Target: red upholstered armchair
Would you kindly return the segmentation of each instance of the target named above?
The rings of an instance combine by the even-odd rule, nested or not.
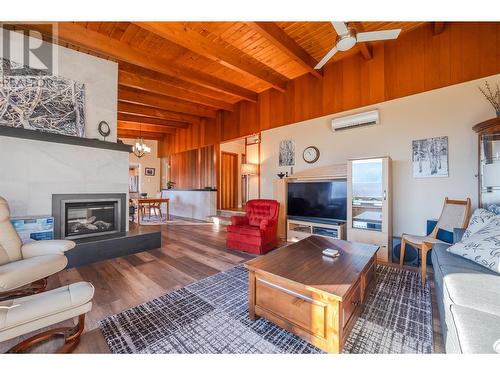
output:
[[[277,225],[279,210],[279,202],[273,200],[259,199],[249,200],[246,204],[246,216],[232,216],[232,224],[227,227],[227,241],[226,245],[228,248],[235,249],[256,254],[264,254],[278,246]]]

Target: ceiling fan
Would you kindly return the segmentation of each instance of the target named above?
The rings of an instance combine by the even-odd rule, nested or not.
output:
[[[354,28],[350,27],[344,22],[331,22],[337,34],[337,38],[334,46],[321,60],[315,67],[315,69],[321,69],[336,52],[341,51],[346,51],[352,48],[358,42],[366,42],[383,40],[396,39],[401,31],[401,29],[383,30],[367,32],[357,32]]]

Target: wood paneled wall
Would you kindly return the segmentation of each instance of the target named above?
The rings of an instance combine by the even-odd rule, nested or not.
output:
[[[427,24],[403,35],[395,41],[375,44],[373,48],[373,58],[367,61],[360,53],[326,65],[323,78],[317,78],[307,74],[289,82],[284,93],[271,89],[259,94],[257,103],[243,101],[237,104],[233,112],[219,111],[216,119],[205,119],[199,124],[191,125],[186,129],[177,129],[176,134],[165,139],[169,144],[161,148],[164,154],[176,153],[255,133],[264,130],[385,101],[500,73],[500,23],[455,22],[447,23],[442,33],[434,36],[432,24]]]
[[[213,145],[220,142],[221,137],[220,133],[221,129],[220,124],[221,123],[224,111],[218,111],[216,119],[206,118],[202,118],[199,124],[191,124],[185,129],[177,129],[183,131],[176,132],[174,135],[165,137],[165,141],[159,151],[161,156],[165,156],[210,145]]]
[[[170,155],[169,160],[169,172],[170,180],[175,182],[175,188],[184,189],[212,187],[216,187],[215,155],[214,145],[196,149]]]

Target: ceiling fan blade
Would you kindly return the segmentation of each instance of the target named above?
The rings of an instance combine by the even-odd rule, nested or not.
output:
[[[401,31],[401,29],[394,29],[392,30],[382,30],[378,31],[366,32],[357,33],[356,38],[358,42],[365,42],[383,40],[396,39],[399,35]]]
[[[322,59],[314,68],[315,69],[321,69],[336,52],[338,52],[337,48],[335,47],[333,47]]]
[[[331,22],[335,30],[338,35],[343,35],[348,33],[348,29],[346,23],[344,22]]]

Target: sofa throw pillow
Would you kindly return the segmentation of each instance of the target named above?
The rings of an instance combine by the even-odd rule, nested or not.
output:
[[[467,228],[463,235],[462,239],[469,238],[473,234],[484,227],[495,215],[494,213],[485,209],[479,208],[474,211],[471,217]]]
[[[488,211],[492,212],[496,215],[500,215],[500,205],[492,204],[487,207]]]
[[[446,249],[451,253],[458,255],[475,262],[497,273],[500,273],[500,216],[497,215],[492,219],[481,229],[467,238]]]

